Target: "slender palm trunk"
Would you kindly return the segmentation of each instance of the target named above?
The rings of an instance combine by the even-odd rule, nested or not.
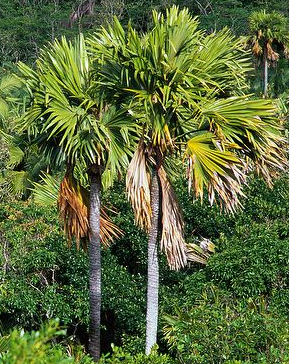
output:
[[[89,280],[90,310],[89,341],[89,352],[96,363],[100,357],[100,329],[101,307],[101,257],[100,234],[100,199],[101,179],[101,175],[99,171],[92,171],[90,174],[91,181],[90,190],[90,207],[89,222],[90,226],[89,251],[89,259],[90,263]]]
[[[267,98],[268,94],[268,58],[267,49],[267,45],[265,45],[264,52],[264,97]]]
[[[147,294],[147,305],[146,328],[146,355],[150,353],[151,349],[156,342],[157,337],[158,315],[158,302],[159,280],[158,251],[158,232],[159,224],[160,202],[160,184],[157,172],[156,167],[153,167],[152,175],[151,194],[151,201],[152,215],[151,228],[148,237],[148,271]]]

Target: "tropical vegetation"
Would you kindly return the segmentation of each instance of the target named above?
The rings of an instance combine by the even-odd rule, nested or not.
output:
[[[97,5],[95,1],[19,1],[12,4],[1,4],[2,36],[0,87],[0,242],[0,363],[148,363],[228,363],[287,363],[289,359],[288,332],[288,202],[287,149],[288,81],[286,0],[267,4],[231,0],[170,4],[111,1]],[[261,89],[259,83],[262,73],[265,77]],[[245,34],[246,24],[250,25],[250,33]]]

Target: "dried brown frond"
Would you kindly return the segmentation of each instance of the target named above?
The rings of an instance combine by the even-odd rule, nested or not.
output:
[[[267,56],[268,60],[271,60],[269,61],[274,62],[278,61],[279,58],[279,54],[273,50],[272,45],[269,43],[267,43]]]
[[[151,216],[150,193],[150,177],[147,171],[146,159],[145,150],[145,145],[143,140],[141,139],[138,145],[138,147],[129,165],[126,178],[126,189],[128,194],[128,198],[130,201],[134,212],[135,218],[136,223],[144,229],[148,231],[151,225]]]
[[[188,160],[187,174],[189,191],[193,188],[195,195],[203,201],[204,189],[205,185],[207,188],[209,201],[212,206],[218,195],[220,204],[223,207],[229,212],[235,212],[237,208],[242,206],[239,197],[245,196],[242,190],[242,185],[246,182],[245,164],[241,170],[240,165],[228,163],[223,169],[222,174],[210,170],[209,173],[202,173],[200,169],[195,167],[195,163],[194,159],[190,157]]]
[[[191,244],[186,244],[186,248],[187,260],[193,262],[195,262],[203,264],[207,264],[207,261],[211,254],[215,252],[215,245],[208,239],[202,239],[199,245],[193,243]]]
[[[258,55],[262,54],[262,48],[259,43],[258,41],[254,41],[253,43],[252,50],[253,54],[257,56],[260,56]]]
[[[112,241],[116,238],[123,236],[123,232],[118,226],[113,223],[111,219],[108,215],[105,210],[105,208],[101,208],[100,225],[100,237],[102,242],[105,246],[109,246]],[[111,208],[110,211],[112,211]]]
[[[61,219],[64,223],[64,231],[68,238],[69,248],[71,245],[73,235],[76,239],[77,248],[79,249],[80,245],[80,241],[85,241],[88,236],[89,227],[88,214],[88,205],[84,190],[76,181],[70,172],[67,172],[64,177],[60,185],[58,204]]]
[[[165,254],[170,268],[177,270],[185,266],[187,262],[186,247],[184,239],[184,223],[182,213],[175,192],[163,167],[161,167],[158,171],[161,186],[162,196],[162,233],[160,245],[161,245],[161,249]]]
[[[71,247],[72,238],[75,237],[76,241],[77,249],[79,249],[81,244],[86,249],[89,235],[89,192],[85,189],[76,181],[71,172],[67,172],[64,177],[60,185],[58,204],[61,219],[64,223],[64,231],[67,236],[69,247]],[[109,246],[110,242],[115,238],[117,238],[123,234],[121,230],[114,224],[103,208],[101,208],[100,227],[100,237],[102,242],[105,246]]]
[[[268,130],[261,135],[265,139],[265,143],[256,144],[255,149],[255,153],[254,158],[252,158],[257,174],[264,178],[269,187],[273,187],[273,180],[277,178],[281,174],[288,169],[289,165],[288,160],[286,154],[288,150],[288,140],[281,135],[278,137]]]
[[[213,177],[209,180],[208,185],[208,193],[209,201],[212,206],[215,201],[216,194],[219,197],[221,206],[225,208],[226,211],[233,213],[240,207],[243,207],[239,199],[241,197],[245,197],[245,195],[242,191],[242,185],[245,184],[246,178],[245,173],[241,170],[235,165],[230,165],[231,170],[228,174],[222,175],[215,173]]]

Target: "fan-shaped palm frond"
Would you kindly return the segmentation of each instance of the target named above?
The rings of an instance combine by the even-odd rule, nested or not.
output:
[[[3,76],[0,80],[0,120],[3,119],[7,118],[10,110],[10,107],[13,101],[13,92],[18,89],[22,86],[22,84],[19,78],[12,74],[10,74]]]
[[[214,139],[214,135],[210,132],[206,132],[198,135],[192,138],[188,141],[186,155],[188,158],[188,167],[189,189],[193,182],[193,189],[197,196],[203,197],[204,187],[207,187],[211,204],[215,201],[215,193],[217,193],[228,210],[234,211],[240,203],[237,195],[243,195],[241,187],[245,180],[245,176],[241,169],[242,165],[241,161],[233,153],[223,150],[217,140]]]
[[[59,183],[58,179],[47,173],[43,172],[40,177],[40,181],[39,182],[35,182],[33,183],[33,187],[31,189],[35,203],[45,206],[56,206],[58,197],[60,183]]]

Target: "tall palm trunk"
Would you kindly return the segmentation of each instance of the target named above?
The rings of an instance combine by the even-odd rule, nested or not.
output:
[[[264,51],[264,97],[267,98],[268,94],[268,59],[267,44],[265,44]]]
[[[150,353],[151,349],[156,342],[157,336],[158,314],[158,302],[159,280],[158,251],[158,232],[159,224],[160,202],[160,184],[156,166],[154,166],[152,172],[151,195],[151,200],[152,216],[151,227],[148,236],[148,271],[147,294],[147,304],[146,327],[146,355]]]
[[[90,309],[89,342],[89,352],[96,363],[100,357],[100,329],[101,307],[101,257],[100,234],[100,201],[101,175],[98,169],[93,169],[90,173],[91,184],[90,185],[90,205],[89,222],[90,226],[89,249],[89,259],[90,263],[89,274],[89,287]]]

